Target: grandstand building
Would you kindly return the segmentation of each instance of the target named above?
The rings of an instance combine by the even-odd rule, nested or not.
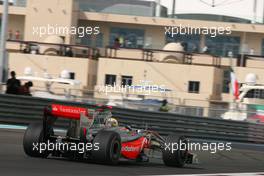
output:
[[[229,86],[230,82],[230,67],[234,70],[239,83],[243,83],[247,73],[255,73],[258,78],[258,83],[264,83],[264,25],[255,23],[239,18],[213,15],[206,18],[202,15],[180,15],[175,18],[169,16],[166,8],[154,2],[145,1],[113,0],[104,1],[100,0],[69,0],[65,1],[61,0],[32,0],[22,1],[16,0],[9,6],[8,39],[7,48],[9,52],[8,59],[8,69],[16,71],[18,75],[23,75],[25,67],[31,67],[34,73],[39,75],[46,71],[52,75],[58,75],[62,70],[66,69],[72,72],[73,78],[82,81],[82,89],[98,91],[92,95],[98,98],[107,98],[106,94],[98,93],[99,86],[112,85],[137,85],[144,80],[156,85],[164,85],[169,91],[164,93],[154,92],[150,95],[144,95],[148,98],[166,98],[180,105],[204,107],[219,107],[226,106],[232,99]],[[213,28],[218,27],[231,29],[231,33],[227,35],[218,35],[214,37],[204,34],[177,35],[171,36],[166,33],[166,27],[172,26],[176,28],[181,25],[196,28]],[[73,57],[66,57],[64,48],[71,48],[73,52]],[[86,35],[82,34],[83,26],[88,31]],[[80,29],[79,34],[72,34]],[[118,48],[115,42],[118,38]],[[27,53],[28,48],[33,49]],[[56,28],[61,31],[56,33]]]

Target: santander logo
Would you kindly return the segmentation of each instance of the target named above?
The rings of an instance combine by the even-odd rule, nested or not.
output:
[[[81,114],[87,114],[87,110],[84,108],[73,107],[69,106],[57,105],[53,105],[52,107],[52,111],[57,112],[68,113],[79,114],[83,113]]]

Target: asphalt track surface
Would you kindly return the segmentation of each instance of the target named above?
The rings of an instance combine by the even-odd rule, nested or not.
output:
[[[94,176],[100,175],[109,176],[134,175],[134,176],[141,175],[165,175],[188,174],[225,173],[259,172],[264,172],[264,148],[261,146],[255,149],[255,147],[250,147],[242,149],[237,149],[233,148],[231,152],[222,152],[215,154],[211,154],[207,152],[197,152],[200,163],[195,165],[189,165],[184,168],[176,168],[164,166],[161,161],[156,159],[151,161],[150,163],[138,163],[123,161],[117,166],[111,166],[80,162],[71,161],[63,159],[48,158],[50,159],[31,158],[25,155],[22,146],[22,142],[24,130],[0,129],[0,176],[68,176],[79,176],[77,175]]]

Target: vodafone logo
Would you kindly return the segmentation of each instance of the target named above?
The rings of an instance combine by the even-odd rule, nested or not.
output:
[[[123,147],[122,147],[121,151],[122,149],[122,151],[131,152],[139,151],[139,147],[127,146]]]

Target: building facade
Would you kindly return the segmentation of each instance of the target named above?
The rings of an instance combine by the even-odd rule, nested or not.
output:
[[[67,4],[61,0],[28,0],[24,3],[11,5],[9,9],[8,38],[7,48],[9,52],[9,70],[16,70],[21,76],[25,67],[32,67],[35,73],[42,73],[46,71],[53,75],[59,75],[61,70],[67,69],[76,74],[74,79],[79,79],[82,83],[82,89],[98,91],[93,95],[97,98],[107,98],[106,94],[98,92],[100,87],[114,84],[124,86],[138,85],[144,81],[148,81],[156,85],[162,85],[170,91],[164,92],[157,91],[144,97],[148,98],[169,98],[173,103],[182,105],[207,107],[227,105],[224,103],[232,100],[230,93],[230,67],[234,69],[239,83],[243,83],[245,76],[249,73],[255,73],[258,77],[258,83],[264,83],[264,24],[256,24],[218,21],[209,21],[193,19],[177,19],[167,17],[165,7],[160,8],[160,17],[156,17],[157,7],[155,3],[140,2],[133,1],[133,5],[128,1],[110,1],[106,4],[92,3],[85,1],[67,0]],[[230,28],[231,33],[227,35],[218,35],[213,37],[206,34],[196,34],[184,35],[176,34],[172,37],[166,33],[166,28],[171,27],[178,29],[180,26],[205,29],[206,28]],[[40,47],[40,53],[23,53],[25,43],[21,41],[33,42]],[[60,55],[58,47],[71,47],[76,49],[72,58]],[[77,55],[77,50],[79,46],[99,50],[95,57],[81,57],[85,54],[89,55],[90,50],[79,49],[81,54]],[[53,43],[44,50],[55,51],[52,55],[42,52],[43,43]],[[171,43],[181,43],[182,48],[177,45],[166,48],[166,45]],[[49,38],[51,36],[61,37],[62,41]],[[120,45],[116,49],[115,43],[117,38]],[[87,30],[84,36],[82,28]],[[124,94],[132,94],[130,91]],[[125,9],[131,7],[130,11]],[[63,31],[56,32],[56,29]],[[135,94],[139,96],[140,92]]]

